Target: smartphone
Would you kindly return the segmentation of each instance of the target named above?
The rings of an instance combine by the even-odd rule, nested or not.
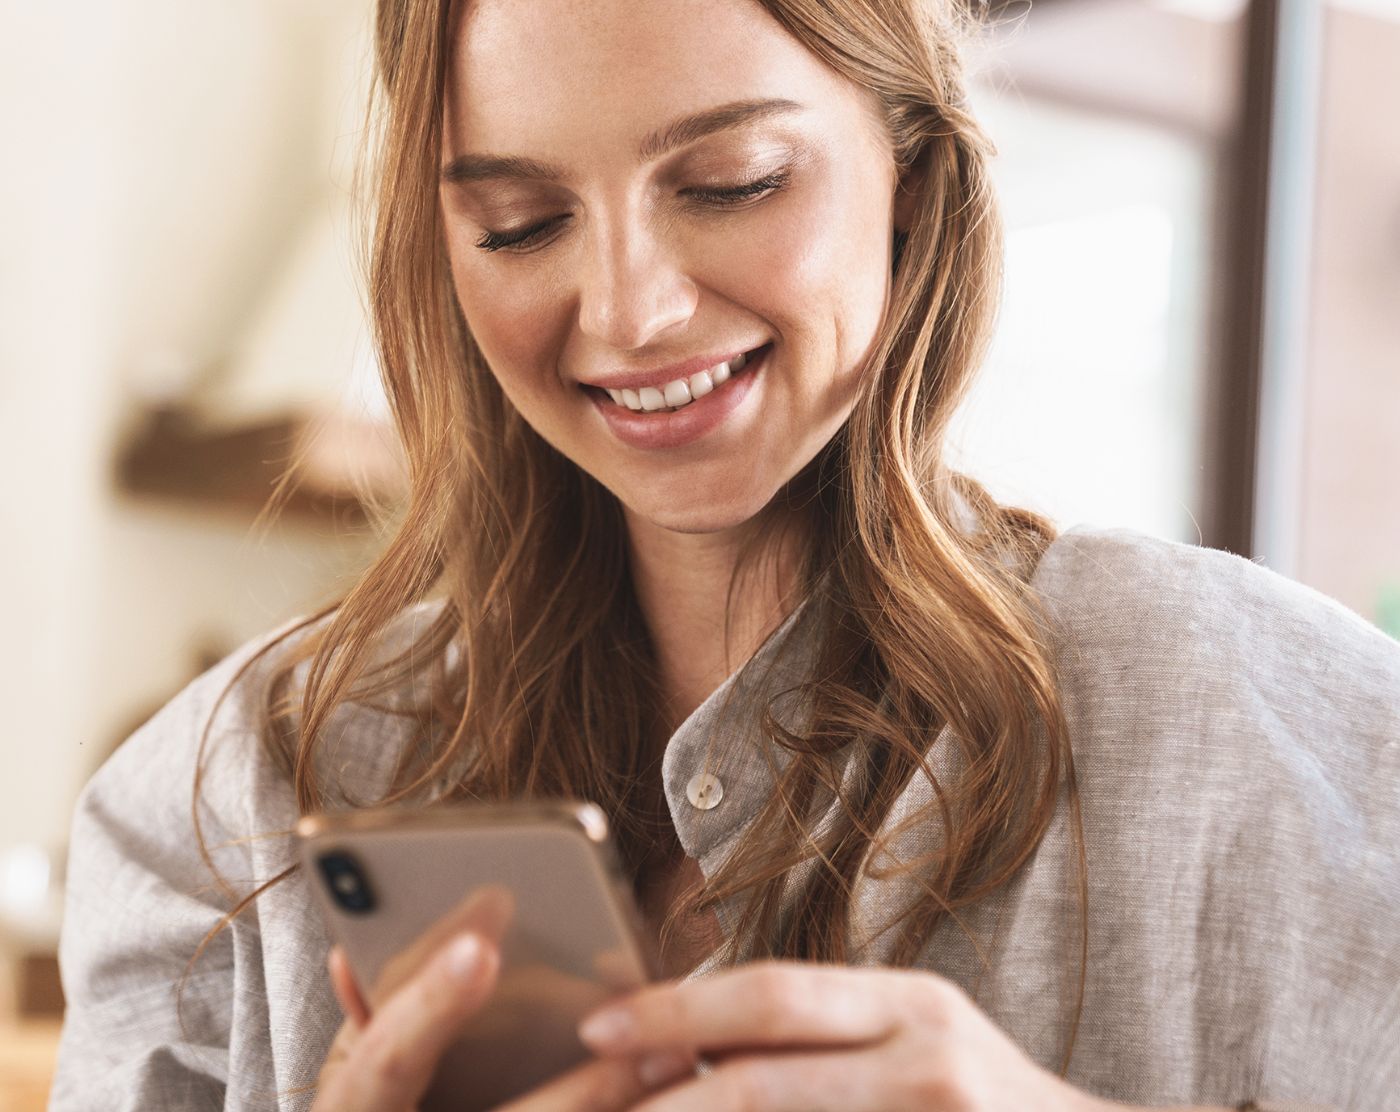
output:
[[[475,1112],[500,1106],[591,1057],[575,1032],[581,1018],[605,1000],[656,979],[656,955],[611,841],[604,813],[594,804],[559,801],[475,804],[414,810],[387,808],[306,816],[297,825],[300,856],[332,936],[343,948],[360,987],[373,986],[385,964],[475,889],[485,885],[504,885],[515,895],[515,914],[502,941],[500,979],[492,998],[443,1057],[421,1112]]]

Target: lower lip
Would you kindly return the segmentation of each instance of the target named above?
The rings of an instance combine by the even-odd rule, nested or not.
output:
[[[614,402],[605,395],[589,392],[594,404],[614,435],[631,447],[647,450],[673,449],[692,443],[714,430],[741,404],[765,366],[771,345],[757,351],[742,371],[734,375],[707,395],[675,411],[635,412]]]

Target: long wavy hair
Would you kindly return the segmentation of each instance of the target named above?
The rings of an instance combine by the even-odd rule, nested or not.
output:
[[[1079,983],[1062,1070],[1067,1072],[1084,997],[1087,901],[1083,836],[1070,746],[1043,614],[1028,578],[1056,531],[1039,514],[1000,505],[974,480],[944,465],[945,431],[984,357],[1001,291],[1002,232],[986,167],[992,148],[966,107],[960,52],[978,21],[952,0],[760,0],[769,14],[824,63],[877,98],[900,170],[921,184],[915,219],[895,240],[895,275],[886,313],[848,423],[782,496],[812,521],[793,600],[810,619],[816,652],[803,691],[811,711],[798,731],[765,712],[761,730],[787,756],[770,797],[726,862],[671,910],[661,934],[730,899],[741,909],[720,961],[772,956],[839,962],[855,958],[851,927],[856,880],[878,862],[913,879],[918,895],[894,924],[893,965],[914,963],[938,925],[1007,884],[1041,842],[1066,786],[1076,857],[1080,914]],[[292,786],[302,813],[350,804],[561,797],[591,799],[609,814],[621,856],[640,884],[679,858],[659,776],[657,729],[663,721],[652,644],[632,587],[622,510],[610,492],[544,442],[508,403],[468,330],[452,290],[437,191],[453,0],[379,0],[376,27],[375,161],[367,263],[369,300],[382,375],[407,467],[408,489],[381,554],[343,598],[293,628],[266,690],[263,743]],[[333,711],[409,685],[427,693],[410,708],[415,733],[381,798],[359,799],[319,761]],[[433,619],[409,646],[387,659],[375,650],[393,619],[427,599]],[[937,831],[935,852],[900,863],[893,842],[916,823]],[[934,802],[892,825],[893,805],[923,776]],[[956,748],[956,775],[939,780],[929,762],[938,737]],[[834,803],[835,822],[809,821],[820,800]],[[235,914],[286,872],[236,902]]]

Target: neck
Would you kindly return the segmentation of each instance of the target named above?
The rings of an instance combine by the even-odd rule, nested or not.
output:
[[[689,534],[674,532],[627,514],[634,589],[656,651],[661,689],[669,732],[673,730],[755,652],[791,611],[796,586],[797,558],[806,539],[792,513],[782,520],[771,512],[753,522],[719,533]],[[760,534],[773,536],[773,542],[756,550],[754,543]]]

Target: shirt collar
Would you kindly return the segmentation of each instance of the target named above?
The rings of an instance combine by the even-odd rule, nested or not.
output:
[[[727,678],[677,729],[665,747],[662,763],[663,784],[670,812],[682,849],[709,874],[721,851],[730,845],[766,801],[779,773],[792,758],[786,749],[768,743],[762,732],[762,716],[770,707],[776,720],[790,731],[801,732],[807,725],[809,704],[801,685],[808,683],[818,644],[815,608],[804,602],[784,621],[747,663]],[[718,803],[706,809],[692,802],[692,782],[702,775],[715,778],[722,793]]]

